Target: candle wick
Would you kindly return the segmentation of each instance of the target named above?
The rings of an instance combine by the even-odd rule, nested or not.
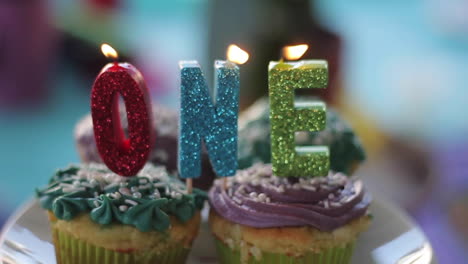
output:
[[[226,68],[235,68],[237,64],[234,62],[228,59],[227,59],[225,64]]]
[[[119,54],[116,52],[112,57],[114,64],[116,64],[117,65],[119,61]]]

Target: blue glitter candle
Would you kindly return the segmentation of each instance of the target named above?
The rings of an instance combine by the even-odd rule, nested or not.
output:
[[[239,96],[239,69],[237,65],[228,61],[215,61],[215,84],[214,89],[209,90],[206,80],[197,61],[183,61],[179,63],[181,71],[181,95],[180,116],[179,147],[178,160],[180,178],[198,178],[201,173],[201,149],[203,140],[213,168],[218,176],[225,177],[234,175],[237,169],[237,131]]]
[[[326,107],[324,103],[320,101],[306,102],[295,102],[295,89],[312,88],[325,88],[328,82],[328,69],[327,62],[322,60],[307,60],[309,61],[287,62],[270,62],[269,69],[269,87],[272,161],[273,172],[276,176],[287,177],[305,177],[324,176],[328,174],[329,166],[329,151],[327,146],[295,146],[295,132],[301,131],[314,132],[320,131],[325,128],[326,116]]]

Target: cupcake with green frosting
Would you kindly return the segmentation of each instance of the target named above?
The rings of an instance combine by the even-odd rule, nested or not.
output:
[[[341,172],[350,175],[355,171],[359,164],[365,160],[365,153],[361,142],[352,129],[333,109],[327,108],[327,115],[326,128],[322,131],[315,133],[302,133],[297,136],[297,145],[301,146],[310,145],[325,145],[329,147],[330,155],[330,170],[337,172]],[[238,153],[239,169],[245,169],[258,162],[267,163],[271,163],[270,121],[269,120],[269,102],[267,97],[258,100],[249,108],[240,115],[239,120],[239,136]],[[305,100],[308,98],[301,98],[298,100]]]
[[[200,221],[200,212],[207,197],[205,193],[197,189],[188,194],[184,184],[168,174],[164,167],[155,167],[147,164],[135,177],[121,177],[100,164],[74,165],[60,171],[51,178],[47,187],[36,191],[41,205],[48,212],[58,264],[80,263],[95,264],[126,263],[184,263],[189,253],[192,243],[198,232]]]

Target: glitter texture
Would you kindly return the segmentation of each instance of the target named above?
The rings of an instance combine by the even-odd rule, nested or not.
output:
[[[134,176],[145,164],[147,160],[152,146],[151,113],[150,103],[147,89],[141,74],[135,67],[127,63],[111,63],[105,66],[95,81],[91,95],[91,111],[93,120],[94,134],[98,151],[103,161],[109,169],[118,174],[124,176]],[[128,125],[128,140],[125,136],[120,123],[118,104],[119,94],[124,100],[127,113]]]
[[[328,147],[322,146],[295,146],[295,132],[302,131],[316,132],[324,129],[326,122],[326,107],[324,103],[319,101],[309,102],[295,102],[295,89],[319,88],[325,88],[328,82],[328,73],[327,62],[322,60],[309,60],[291,63],[277,62],[270,62],[269,69],[269,92],[270,102],[271,144],[273,172],[275,176],[288,177],[309,177],[324,176],[328,174],[329,168],[329,154]]]
[[[181,93],[179,147],[179,173],[181,178],[196,178],[200,176],[201,170],[201,142],[204,141],[213,169],[218,176],[225,177],[234,175],[237,169],[237,133],[239,90],[239,69],[233,62],[215,61],[215,88],[210,91],[199,65],[196,61],[184,61],[180,63],[181,73]]]

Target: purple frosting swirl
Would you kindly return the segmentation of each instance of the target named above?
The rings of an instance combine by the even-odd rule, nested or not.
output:
[[[304,178],[283,178],[272,176],[271,165],[257,164],[252,167],[238,172],[235,176],[228,179],[228,188],[224,190],[221,180],[217,180],[209,193],[210,205],[218,214],[227,219],[236,223],[257,228],[304,226],[310,226],[323,231],[331,231],[348,223],[366,213],[371,200],[370,194],[366,193],[360,180],[353,180],[341,173],[331,173],[326,177]]]

